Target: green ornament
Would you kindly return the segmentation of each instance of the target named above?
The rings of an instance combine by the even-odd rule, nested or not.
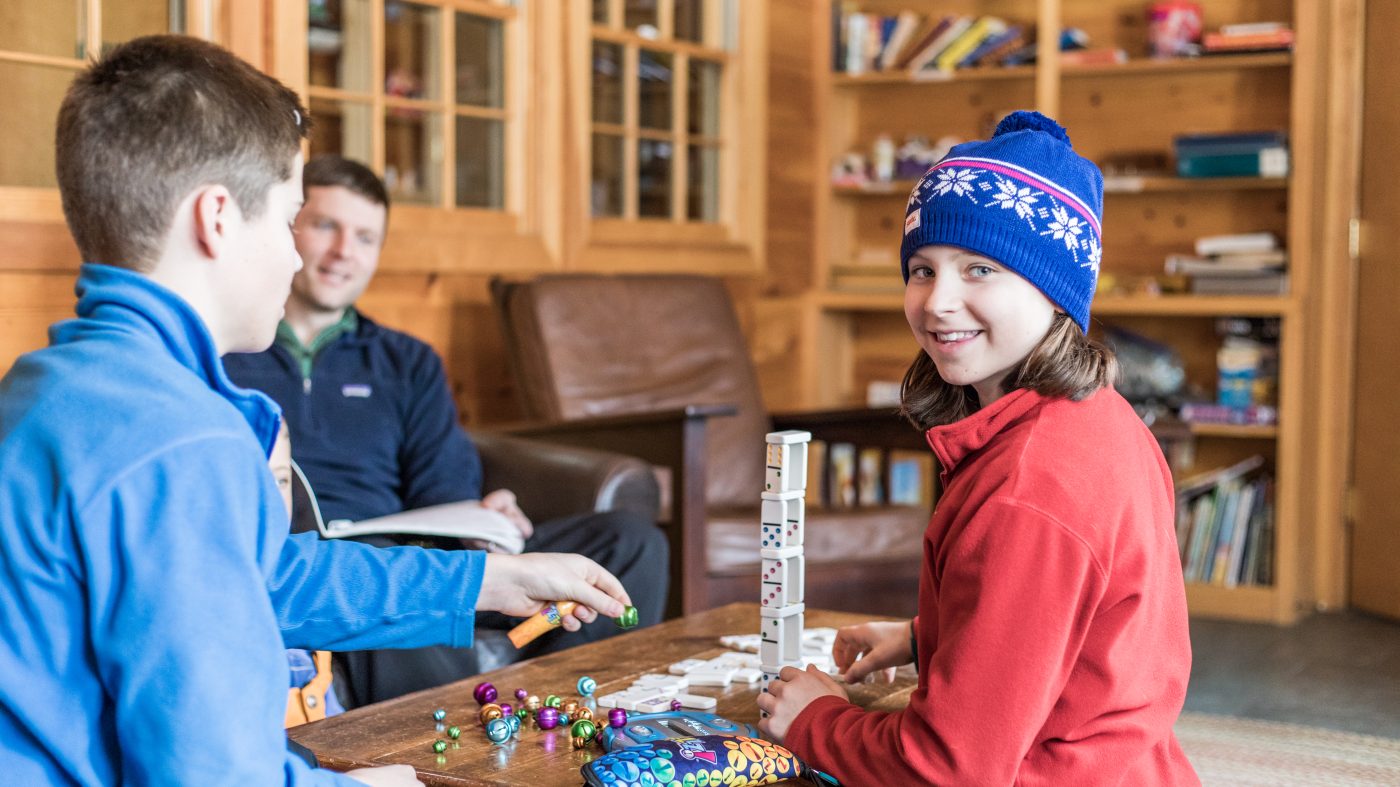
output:
[[[544,706],[549,707],[560,708],[562,704],[562,699],[557,695],[550,694],[544,700]]]
[[[447,731],[448,736],[453,739],[459,739],[461,732],[460,727],[456,726],[451,726]]]
[[[432,745],[433,751],[440,754],[447,749],[447,742],[438,738]]]
[[[571,725],[570,732],[572,737],[580,737],[586,739],[591,739],[596,733],[596,726],[594,722],[589,720],[578,720]]]
[[[630,629],[636,627],[639,623],[639,613],[635,606],[627,606],[621,616],[615,619],[616,624],[619,628],[626,629]]]

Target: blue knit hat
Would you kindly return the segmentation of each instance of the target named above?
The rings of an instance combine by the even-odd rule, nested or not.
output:
[[[991,139],[957,145],[922,177],[911,192],[907,208],[901,252],[902,273],[907,284],[909,277],[908,259],[921,247],[932,244],[958,246],[1005,265],[1031,282],[1088,332],[1089,307],[1096,287],[1102,251],[1101,227],[1103,180],[1098,167],[1073,151],[1067,132],[1053,120],[1035,111],[1016,111],[1000,121]]]

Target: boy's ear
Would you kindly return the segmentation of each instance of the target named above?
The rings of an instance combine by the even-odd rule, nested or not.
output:
[[[195,241],[203,252],[211,258],[217,258],[223,253],[229,242],[233,225],[232,221],[238,210],[229,189],[221,185],[204,186],[197,192],[193,204]]]

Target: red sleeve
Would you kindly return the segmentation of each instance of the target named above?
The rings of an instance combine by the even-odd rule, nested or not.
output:
[[[1012,784],[1023,760],[1049,716],[1075,664],[1104,585],[1104,575],[1087,545],[1048,515],[1019,503],[991,500],[980,509],[939,555],[940,564],[932,568],[939,588],[922,596],[918,626],[937,626],[936,632],[919,631],[919,685],[904,712],[867,712],[836,698],[820,698],[797,715],[784,743],[811,765],[849,784]]]

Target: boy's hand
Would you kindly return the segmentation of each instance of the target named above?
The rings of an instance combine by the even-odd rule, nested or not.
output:
[[[837,696],[844,700],[849,699],[845,689],[814,666],[808,666],[805,671],[790,667],[784,667],[777,678],[769,684],[768,693],[760,693],[758,697],[758,707],[771,715],[759,722],[758,726],[768,740],[781,744],[792,722],[809,703],[822,696]]]
[[[498,489],[484,496],[480,502],[483,507],[496,511],[507,517],[519,530],[523,538],[529,539],[534,531],[532,522],[519,507],[514,493],[507,489]]]
[[[477,609],[498,611],[511,616],[526,617],[539,611],[548,602],[571,600],[579,602],[573,613],[563,617],[563,627],[569,631],[577,631],[582,623],[592,622],[600,613],[609,617],[619,617],[632,602],[619,580],[595,562],[581,555],[553,553],[528,553],[518,555],[488,554]]]
[[[411,787],[416,785],[420,787],[423,783],[416,777],[416,771],[412,766],[404,765],[391,765],[369,768],[356,769],[346,772],[345,775],[372,787]]]
[[[869,674],[880,671],[880,679],[887,683],[894,681],[896,667],[912,662],[911,641],[912,622],[872,622],[844,627],[838,630],[833,647],[833,660],[848,684],[860,683]]]

